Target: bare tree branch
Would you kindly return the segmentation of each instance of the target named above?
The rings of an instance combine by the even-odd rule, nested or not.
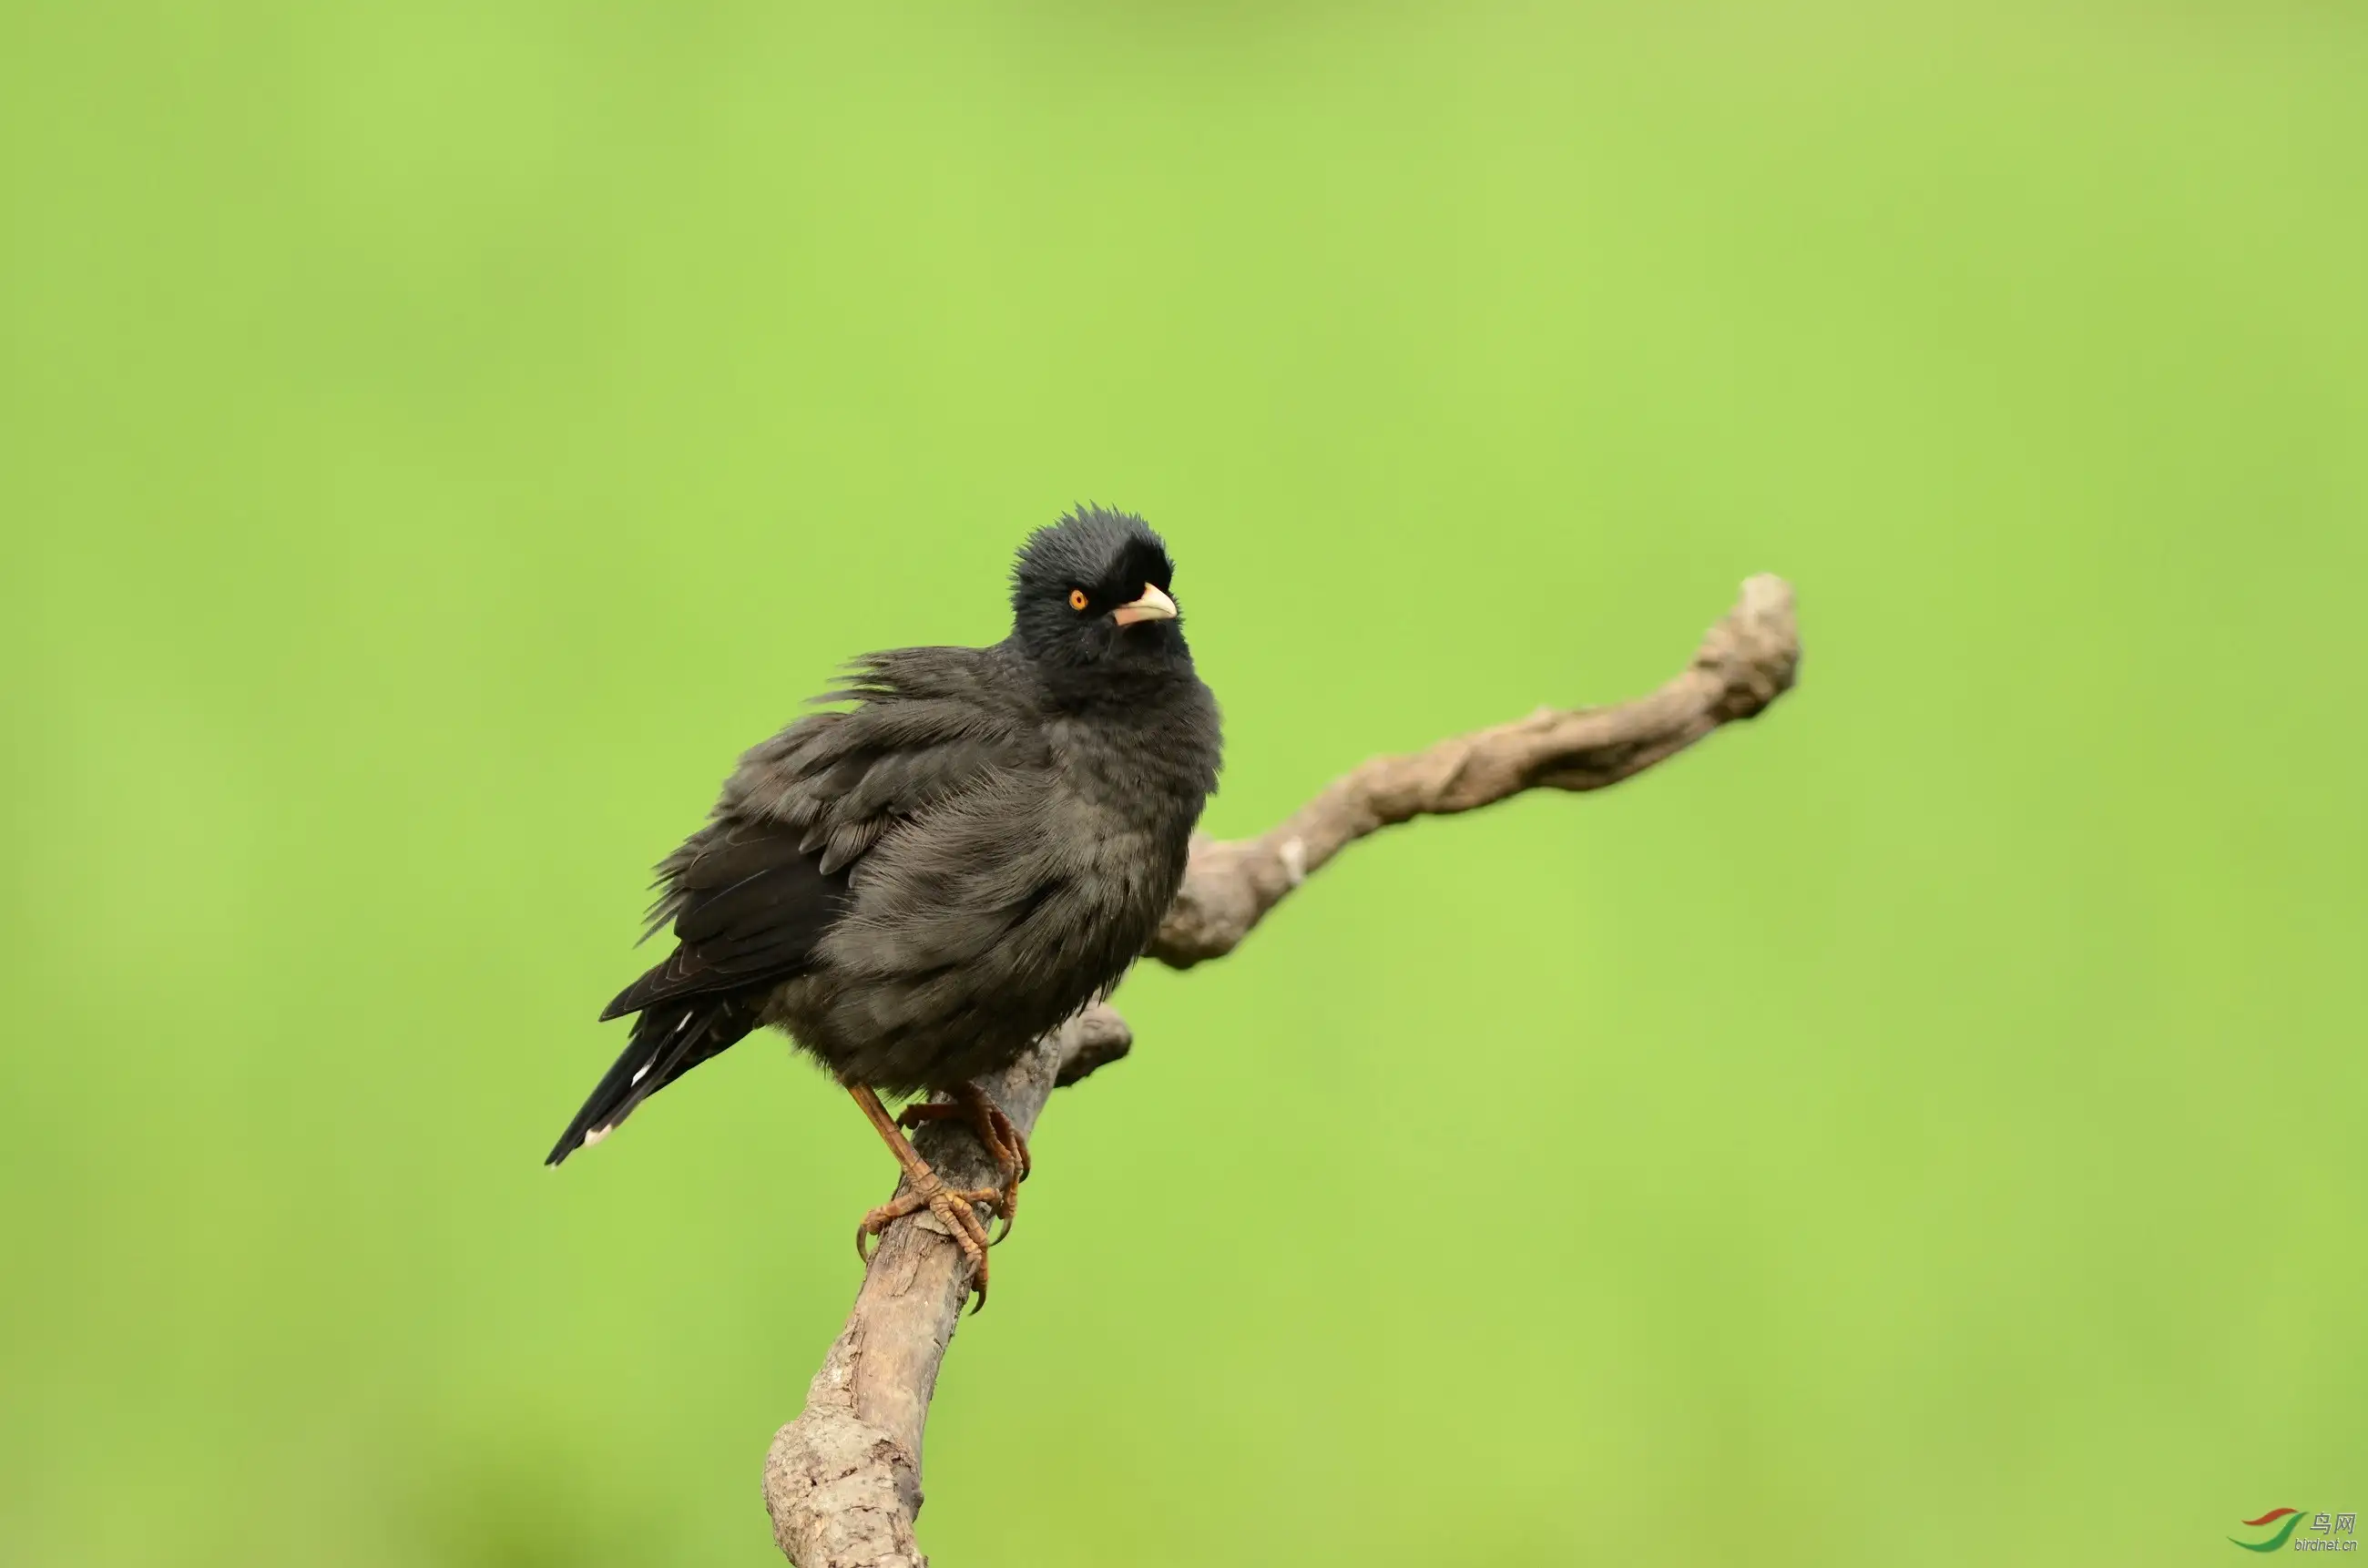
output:
[[[926,1568],[912,1531],[920,1503],[919,1467],[925,1425],[935,1380],[971,1290],[971,1266],[935,1217],[924,1210],[889,1226],[871,1259],[848,1321],[812,1381],[804,1412],[777,1433],[767,1457],[764,1491],[778,1545],[798,1568]],[[1046,1038],[1014,1066],[980,1082],[1023,1134],[1030,1131],[1055,1084],[1070,1082],[1126,1053],[1133,1039],[1123,1020],[1106,1006],[1096,1006]],[[914,1138],[916,1149],[947,1181],[962,1188],[993,1185],[999,1174],[973,1135],[954,1122],[926,1124]]]
[[[1292,890],[1349,845],[1381,828],[1428,814],[1451,814],[1477,809],[1536,787],[1585,791],[1617,783],[1679,752],[1726,722],[1755,716],[1793,683],[1800,656],[1791,588],[1782,578],[1761,574],[1745,582],[1737,606],[1707,633],[1688,669],[1647,697],[1605,709],[1539,710],[1525,719],[1442,741],[1417,754],[1373,758],[1335,781],[1285,822],[1255,839],[1196,843],[1189,876],[1151,949],[1151,956],[1179,970],[1229,952]]]
[[[1687,669],[1646,697],[1604,709],[1542,710],[1520,721],[1443,741],[1418,754],[1374,758],[1338,779],[1284,823],[1253,840],[1197,840],[1184,885],[1150,953],[1178,970],[1230,952],[1289,892],[1349,845],[1381,828],[1422,815],[1468,812],[1534,788],[1585,791],[1619,782],[1676,754],[1727,722],[1755,716],[1793,685],[1800,655],[1791,588],[1780,577],[1749,578],[1736,607],[1708,632]],[[765,1494],[779,1546],[799,1568],[927,1568],[912,1530],[919,1508],[922,1437],[936,1377],[970,1290],[970,1266],[934,1217],[924,1210],[889,1226],[872,1259],[846,1326],[811,1384],[805,1411],[778,1432],[766,1460]],[[1133,1036],[1116,1012],[1097,1006],[1043,1040],[1020,1062],[982,1084],[1022,1131],[1031,1131],[1052,1091],[1127,1053]],[[975,1140],[957,1120],[928,1124],[915,1140],[923,1155],[955,1187],[990,1185],[996,1169]]]

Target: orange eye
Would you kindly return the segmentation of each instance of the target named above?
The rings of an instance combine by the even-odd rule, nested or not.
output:
[[[1068,595],[1068,602],[1073,610],[1081,612],[1087,609],[1089,601],[1087,594],[1081,588],[1073,588]]]

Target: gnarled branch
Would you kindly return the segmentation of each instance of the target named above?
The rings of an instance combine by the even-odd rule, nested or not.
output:
[[[1539,710],[1522,720],[1445,740],[1417,754],[1373,758],[1335,781],[1279,826],[1252,840],[1197,842],[1187,879],[1150,951],[1152,956],[1179,970],[1229,952],[1292,890],[1349,845],[1379,829],[1421,816],[1476,810],[1535,787],[1585,791],[1617,783],[1676,754],[1728,722],[1755,716],[1793,683],[1800,657],[1791,587],[1782,578],[1764,574],[1745,581],[1737,606],[1706,634],[1689,667],[1649,696],[1606,709]]]
[[[798,1568],[926,1568],[912,1531],[921,1501],[919,1467],[925,1425],[935,1380],[971,1289],[971,1266],[935,1217],[924,1210],[889,1226],[871,1261],[848,1321],[811,1383],[805,1410],[775,1436],[765,1466],[765,1494],[778,1545]],[[1047,1037],[1012,1067],[980,1082],[1023,1133],[1030,1132],[1053,1089],[1126,1053],[1133,1038],[1121,1017],[1098,1005]],[[924,1125],[913,1142],[934,1168],[958,1188],[992,1185],[999,1174],[974,1137],[952,1122]]]
[[[1442,742],[1414,755],[1374,758],[1337,780],[1281,825],[1252,840],[1196,840],[1186,881],[1149,953],[1178,970],[1229,952],[1293,889],[1354,841],[1417,815],[1464,812],[1534,788],[1587,790],[1619,782],[1670,756],[1727,722],[1755,716],[1793,684],[1800,654],[1791,587],[1777,576],[1749,578],[1736,607],[1707,633],[1688,668],[1648,696],[1604,709],[1554,710]],[[924,1210],[890,1226],[870,1265],[848,1323],[810,1386],[806,1409],[775,1436],[765,1466],[765,1495],[779,1546],[799,1568],[927,1568],[912,1530],[919,1508],[922,1438],[936,1377],[970,1290],[970,1266],[935,1219]],[[1023,1131],[1031,1131],[1052,1091],[1127,1053],[1133,1036],[1116,1012],[1098,1005],[1046,1038],[1017,1064],[982,1084]],[[996,1170],[976,1140],[957,1121],[929,1123],[915,1140],[923,1155],[956,1187],[990,1185]]]

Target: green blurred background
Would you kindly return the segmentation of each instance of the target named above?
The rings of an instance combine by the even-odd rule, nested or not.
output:
[[[648,866],[699,818],[728,763],[861,649],[1001,634],[1001,573],[1020,533],[1083,497],[1141,509],[1174,541],[1196,647],[1230,721],[1218,833],[1257,832],[1365,754],[1666,678],[1753,570],[1800,585],[1805,681],[1770,714],[1622,790],[1418,824],[1353,850],[1224,963],[1128,983],[1136,1056],[1056,1103],[991,1311],[962,1332],[930,1428],[924,1541],[947,1565],[1549,1562],[1679,1554],[1763,1563],[2223,1562],[2255,1513],[2368,1506],[2368,1380],[2360,589],[2368,563],[2368,13],[2351,4],[1576,6],[29,5],[0,8],[0,449],[8,861],[0,1556],[26,1564],[764,1564],[758,1468],[851,1298],[850,1225],[892,1174],[857,1114],[780,1047],[737,1050],[563,1173],[538,1162],[620,1040],[591,1017],[629,974]]]

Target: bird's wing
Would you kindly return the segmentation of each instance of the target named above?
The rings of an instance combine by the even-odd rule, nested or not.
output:
[[[980,650],[921,649],[871,656],[831,699],[853,699],[851,710],[810,714],[746,753],[723,791],[712,822],[661,865],[653,927],[672,922],[678,947],[613,1001],[603,1017],[635,1012],[683,996],[748,990],[789,978],[807,968],[817,942],[848,906],[859,861],[896,824],[996,786],[997,778],[1028,765],[1042,742]]]
[[[688,996],[743,991],[795,974],[847,900],[847,876],[822,874],[815,856],[800,852],[797,831],[758,819],[720,819],[695,835],[660,867],[662,894],[655,923],[671,918],[677,945],[672,953],[619,994],[600,1016],[605,1020]]]
[[[925,648],[872,655],[855,665],[850,680],[821,700],[853,700],[851,711],[811,715],[748,753],[725,791],[725,808],[751,812],[800,828],[800,851],[817,854],[820,871],[830,876],[866,854],[891,827],[1038,761],[1042,743],[1019,694],[1010,689],[990,650]]]

